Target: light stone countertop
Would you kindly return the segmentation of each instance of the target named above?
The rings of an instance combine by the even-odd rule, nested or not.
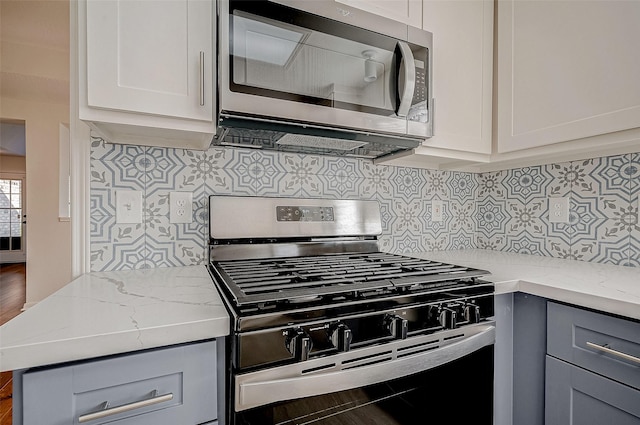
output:
[[[416,257],[482,269],[492,273],[484,279],[495,283],[496,294],[515,292],[522,292],[572,304],[640,320],[640,268],[610,265],[530,255],[476,249],[474,250],[439,251],[407,254]]]
[[[205,266],[184,267],[91,273],[80,277],[17,317],[0,327],[0,371],[12,370],[104,356],[225,336],[229,333],[229,316]],[[640,320],[640,268],[623,267],[544,257],[484,250],[458,250],[414,253],[406,255],[483,269],[492,273],[484,279],[495,282],[496,295],[519,291]]]
[[[78,278],[37,304],[0,327],[0,371],[12,370],[96,357],[213,338],[227,335],[229,331],[229,316],[205,266],[196,266],[139,270],[89,273]]]

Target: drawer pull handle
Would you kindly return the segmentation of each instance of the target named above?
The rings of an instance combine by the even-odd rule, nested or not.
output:
[[[640,358],[609,348],[607,344],[603,345],[599,345],[588,341],[587,340],[586,345],[597,350],[613,355],[635,363],[640,364]]]
[[[173,393],[157,396],[157,390],[152,391],[152,398],[115,407],[111,408],[108,408],[109,402],[107,401],[103,403],[102,407],[104,410],[80,416],[77,422],[82,423],[90,421],[133,410],[171,400],[173,399]]]

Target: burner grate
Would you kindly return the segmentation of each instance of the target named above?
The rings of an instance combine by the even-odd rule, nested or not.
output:
[[[235,303],[239,306],[261,303],[278,302],[294,302],[298,299],[375,291],[401,291],[416,287],[422,290],[450,285],[460,285],[464,282],[489,273],[481,270],[393,254],[379,252],[362,254],[339,254],[268,259],[220,261],[212,264],[233,296]]]

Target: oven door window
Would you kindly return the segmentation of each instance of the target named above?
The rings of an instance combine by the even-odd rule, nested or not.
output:
[[[405,90],[410,90],[409,105],[425,100],[414,98],[414,92],[424,94],[424,89],[415,91],[415,81],[408,83],[404,81],[404,56],[409,55],[414,66],[425,68],[427,49],[404,42],[404,50],[399,48],[398,41],[390,37],[268,2],[231,2],[230,25],[230,87],[231,91],[361,112],[388,117],[396,117]]]
[[[420,423],[470,423],[481,425],[490,425],[493,421],[493,346],[488,346],[463,358],[430,370],[406,377],[361,388],[289,401],[256,408],[236,414],[235,425],[301,425],[305,424],[324,425],[349,425],[364,424],[387,425],[406,425]]]

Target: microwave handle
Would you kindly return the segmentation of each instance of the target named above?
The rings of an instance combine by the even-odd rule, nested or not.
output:
[[[416,82],[415,63],[413,54],[408,44],[402,41],[398,41],[397,45],[399,53],[401,57],[401,63],[404,63],[404,72],[402,76],[398,72],[397,81],[399,104],[396,112],[399,117],[406,117],[409,111],[413,97]],[[404,86],[402,89],[402,93],[400,92],[401,88],[401,78],[403,78]]]

